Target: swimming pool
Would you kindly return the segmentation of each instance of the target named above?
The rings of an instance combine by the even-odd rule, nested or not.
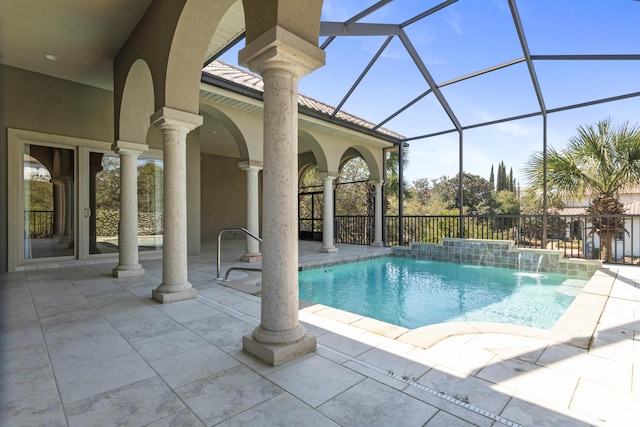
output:
[[[448,262],[428,261],[397,257],[387,257],[352,263],[299,271],[299,294],[300,298],[411,329],[438,323],[460,321],[500,322],[547,329],[552,327],[563,314],[588,280],[558,274],[527,272],[501,268],[473,266]]]

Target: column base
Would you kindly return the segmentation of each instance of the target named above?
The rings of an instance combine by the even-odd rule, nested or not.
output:
[[[382,247],[384,246],[384,242],[380,241],[375,241],[371,243],[370,246],[378,247]]]
[[[181,291],[173,292],[163,292],[156,289],[152,290],[152,298],[157,301],[164,304],[169,303],[185,300],[191,299],[195,299],[197,296],[197,289],[190,287]]]
[[[262,260],[262,254],[260,253],[248,253],[242,256],[241,256],[240,260],[246,262],[261,262]]]
[[[323,246],[320,250],[320,252],[329,253],[333,253],[338,251],[338,248],[334,247],[335,246],[327,247]]]
[[[282,344],[266,344],[255,340],[252,334],[243,336],[243,350],[251,354],[268,363],[272,366],[277,366],[288,361],[295,359],[301,356],[316,351],[316,336],[306,333],[301,339],[292,343]]]
[[[126,277],[133,277],[143,275],[145,274],[145,271],[139,263],[134,265],[119,265],[112,270],[112,275],[117,278]]]

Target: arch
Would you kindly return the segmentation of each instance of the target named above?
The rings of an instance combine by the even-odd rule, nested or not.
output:
[[[161,105],[156,104],[157,108],[165,106],[197,114],[199,106],[199,85],[204,61],[209,44],[220,22],[233,4],[235,0],[186,0],[178,19],[170,44],[167,60],[167,65],[164,83],[164,96]]]
[[[336,221],[339,241],[346,243],[353,243],[368,244],[372,241],[373,229],[371,220],[374,214],[374,201],[372,187],[370,183],[371,175],[367,161],[357,150],[349,148],[343,156],[334,194]],[[340,230],[348,230],[352,221],[359,221],[364,233],[348,233],[344,236]],[[350,168],[345,167],[353,163]]]
[[[139,59],[133,63],[127,76],[122,94],[122,98],[120,108],[120,119],[117,124],[116,139],[130,142],[145,143],[150,125],[149,117],[154,113],[154,98],[153,77],[146,61]]]
[[[119,109],[124,104],[122,100],[130,71],[138,60],[143,60],[151,72],[154,98],[153,112],[165,107],[196,114],[199,108],[199,86],[202,69],[208,46],[219,24],[235,0],[177,0],[173,1],[153,2],[138,25],[116,57],[114,63],[114,96],[116,131],[120,129],[119,121],[125,116]],[[145,122],[150,121],[147,116]]]
[[[306,152],[307,148],[312,153],[320,172],[329,172],[330,165],[327,159],[327,155],[323,148],[317,139],[307,132],[300,129],[298,135],[299,147],[304,148],[298,151],[302,154],[304,154],[303,150]],[[308,163],[300,164],[299,167],[299,173],[301,173],[304,167],[308,166]]]
[[[250,152],[246,138],[237,124],[226,114],[220,110],[208,104],[203,104],[201,107],[201,111],[217,122],[214,131],[222,133],[228,133],[225,138],[225,135],[220,135],[221,138],[227,139],[232,139],[238,150],[240,160],[256,160],[261,161],[263,159],[251,158]],[[203,144],[206,144],[206,136],[202,135],[212,124],[205,121],[201,129],[201,139]],[[202,150],[206,151],[206,147],[202,147]]]
[[[340,162],[340,167],[349,160],[354,157],[359,156],[366,162],[370,175],[369,180],[379,180],[383,179],[383,174],[381,166],[381,160],[377,160],[375,155],[368,147],[362,146],[353,146],[343,152]]]
[[[353,154],[348,156],[346,152],[340,165],[338,177],[339,182],[346,183],[356,181],[369,180],[371,172],[370,171],[368,165],[361,155],[355,150],[350,150],[348,151]],[[351,172],[355,173],[355,176],[349,177],[345,177],[345,169],[347,165],[354,165],[350,167],[352,168],[356,167]],[[360,176],[364,171],[360,167],[363,163],[366,168],[366,172],[367,176]]]
[[[299,189],[309,187],[307,186],[316,187],[322,187],[322,180],[319,176],[319,169],[316,163],[307,163],[300,168],[299,175]],[[307,180],[311,180],[311,182],[304,183],[303,181],[307,176]],[[303,184],[309,184],[304,186]]]

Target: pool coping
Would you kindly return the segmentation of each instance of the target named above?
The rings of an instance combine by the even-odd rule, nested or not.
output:
[[[486,322],[447,322],[410,329],[346,311],[300,299],[299,304],[300,310],[312,315],[346,324],[359,329],[414,346],[426,349],[447,338],[458,335],[496,333],[522,336],[543,339],[584,349],[588,349],[592,343],[595,332],[605,306],[610,296],[617,272],[603,265],[593,275],[561,317],[550,330],[502,323]],[[354,255],[337,260],[311,261],[300,263],[299,270],[322,267],[390,256],[390,253],[378,253]],[[258,296],[260,295],[260,287],[254,278],[248,282],[229,281],[220,283],[231,288]]]

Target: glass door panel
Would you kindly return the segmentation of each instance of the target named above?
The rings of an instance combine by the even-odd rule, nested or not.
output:
[[[75,256],[75,151],[70,149],[25,144],[23,158],[24,242],[24,259]]]
[[[89,254],[96,254],[117,253],[119,249],[120,193],[120,160],[119,155],[108,153],[89,152],[89,208],[88,212],[89,224]],[[138,210],[138,247],[140,251],[146,251],[162,249],[163,240],[162,215],[162,160],[140,157],[137,164]]]
[[[120,201],[120,160],[118,155],[91,152],[89,156],[90,167],[89,172],[89,207],[90,211],[89,226],[89,254],[118,253],[118,236]]]
[[[162,213],[163,195],[163,161],[159,159],[140,157],[137,164],[138,180],[138,246],[140,251],[161,250],[163,246],[163,217]]]

